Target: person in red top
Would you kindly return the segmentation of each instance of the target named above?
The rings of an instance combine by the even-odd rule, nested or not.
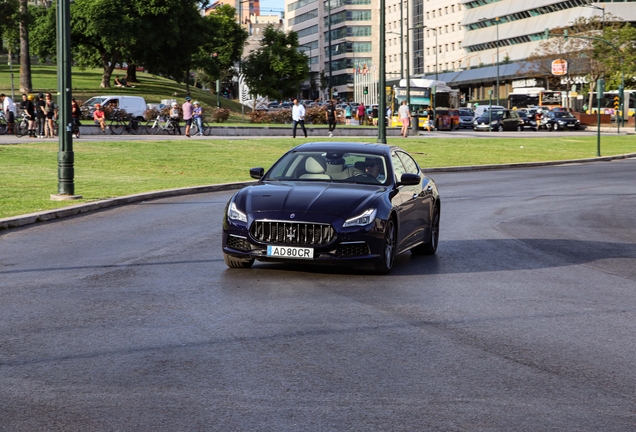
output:
[[[360,103],[357,108],[357,112],[359,123],[359,125],[363,125],[363,123],[365,115],[365,107],[363,103]]]
[[[105,114],[103,110],[102,109],[100,104],[95,104],[95,110],[93,114],[93,117],[95,124],[99,124],[101,128],[103,134],[105,134]]]

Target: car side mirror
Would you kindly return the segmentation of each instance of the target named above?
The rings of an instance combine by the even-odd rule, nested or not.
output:
[[[264,168],[260,167],[250,168],[250,177],[258,180],[262,178],[264,174]]]
[[[422,182],[421,178],[418,174],[404,173],[402,175],[398,184],[398,186],[411,186],[418,185]]]

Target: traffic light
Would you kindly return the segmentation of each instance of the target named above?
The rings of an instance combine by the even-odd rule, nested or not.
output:
[[[614,99],[613,103],[614,107],[615,110],[618,111],[620,107],[620,100],[619,96],[615,96]]]
[[[365,86],[363,90],[363,94],[367,95],[368,93],[368,86]]]

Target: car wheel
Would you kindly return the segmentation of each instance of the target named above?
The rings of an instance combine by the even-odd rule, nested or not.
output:
[[[419,245],[411,250],[412,254],[417,255],[431,255],[435,254],[438,246],[439,238],[440,210],[439,205],[435,205],[430,229],[431,234],[428,242]]]
[[[242,259],[236,258],[226,254],[224,254],[224,260],[227,267],[232,268],[249,268],[253,265],[254,261],[254,259]]]
[[[375,264],[376,273],[381,274],[389,274],[393,266],[395,256],[396,244],[396,228],[393,219],[389,219],[387,222],[385,232],[383,248],[379,261]]]
[[[504,126],[501,124],[500,124],[497,129],[499,132],[503,132],[504,130]]]

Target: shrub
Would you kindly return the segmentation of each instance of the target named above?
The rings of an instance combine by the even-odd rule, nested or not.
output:
[[[288,124],[292,122],[292,117],[291,110],[287,109],[283,109],[279,110],[270,111],[268,114],[269,119],[269,123],[282,124]]]
[[[267,123],[269,119],[268,114],[268,112],[263,110],[255,110],[250,113],[250,122],[258,124],[263,123]]]
[[[230,114],[230,110],[223,108],[214,108],[212,112],[212,120],[217,123],[221,123],[227,121],[229,118]]]
[[[327,122],[324,108],[318,107],[314,107],[306,109],[305,123],[318,124],[327,124]]]

